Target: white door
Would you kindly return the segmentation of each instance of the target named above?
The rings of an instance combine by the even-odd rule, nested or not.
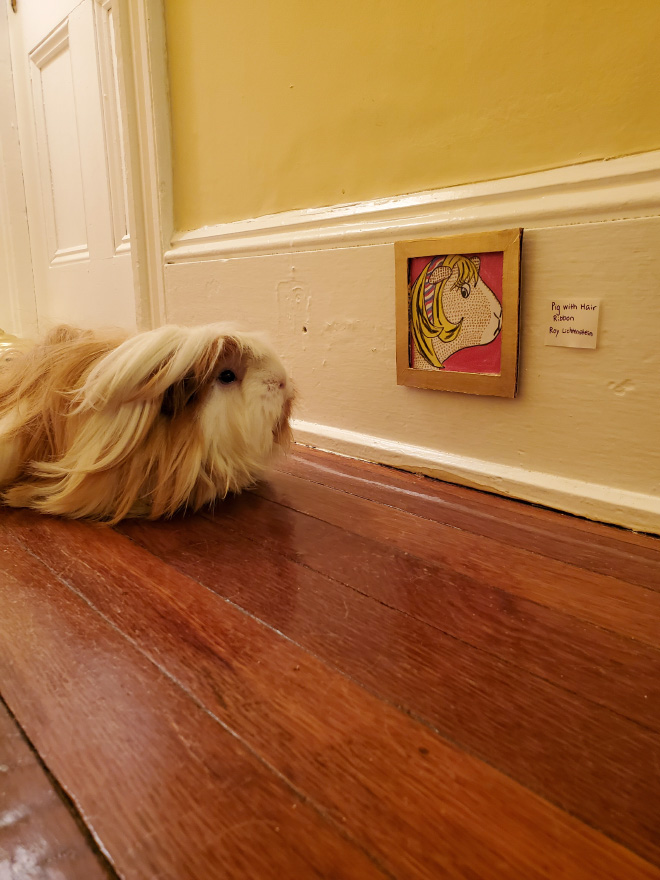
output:
[[[136,329],[136,307],[128,225],[125,141],[122,128],[112,0],[16,0],[16,12],[8,12],[13,72],[39,326],[41,330],[63,322],[86,328],[117,327]]]

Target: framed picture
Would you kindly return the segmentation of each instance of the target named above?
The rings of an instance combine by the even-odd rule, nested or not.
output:
[[[397,242],[395,248],[397,382],[401,385],[483,395],[515,397],[517,384],[520,264],[523,229],[516,229],[425,240]]]

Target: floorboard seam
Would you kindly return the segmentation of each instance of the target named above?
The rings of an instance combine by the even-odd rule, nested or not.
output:
[[[647,857],[631,847],[625,842],[613,836],[605,830],[587,820],[559,802],[548,797],[543,793],[517,779],[479,753],[462,745],[427,720],[408,708],[375,692],[370,687],[300,643],[229,599],[222,597],[194,576],[178,572],[184,576],[188,577],[201,587],[219,598],[292,644],[324,666],[330,669],[367,693],[373,698],[398,711],[430,731],[440,739],[460,752],[464,753],[479,761],[545,802],[619,845],[649,864],[654,864]],[[170,565],[131,537],[123,535],[165,564]],[[223,726],[219,719],[204,707],[206,711]],[[240,737],[229,729],[241,743]],[[280,775],[278,771],[271,767],[276,774]],[[187,693],[187,689],[180,685]],[[270,767],[267,761],[263,762]],[[195,699],[190,693],[191,699]]]
[[[408,510],[395,504],[375,499],[340,486],[330,486],[320,478],[316,479],[296,473],[291,470],[279,469],[275,472],[291,477],[368,502],[415,517],[424,521],[438,524],[466,534],[497,541],[510,546],[517,547],[516,541],[508,541],[498,538],[493,538],[478,531],[474,531],[448,522]],[[387,486],[390,490],[403,494],[413,495],[429,502],[458,510],[466,514],[475,516],[490,522],[498,522],[500,518],[486,512],[476,511],[467,505],[429,496],[417,491]],[[582,522],[602,524],[573,514],[566,514],[554,509],[536,505],[530,505],[556,515],[572,517]],[[515,528],[523,531],[528,534],[538,532],[549,533],[549,528],[538,528],[530,524],[516,524]],[[607,550],[623,560],[628,556],[635,556],[634,552],[627,552],[612,546]],[[658,554],[658,560],[650,560],[648,556],[637,557],[654,564],[660,564],[660,548],[643,547]],[[557,558],[528,548],[522,548],[535,555],[551,559]],[[623,527],[609,524],[606,526],[622,532],[630,531]],[[658,537],[649,533],[635,533],[656,541]],[[367,483],[374,482],[352,475],[350,479]],[[574,544],[580,543],[569,536],[565,536],[561,539]],[[581,566],[576,566],[598,574],[602,572]],[[530,503],[517,499],[512,499],[513,503],[528,504]],[[644,587],[643,583],[634,585]],[[327,469],[330,473],[334,473],[331,469]],[[589,534],[585,532],[585,540]],[[655,589],[650,586],[645,589]]]
[[[303,803],[308,804],[332,829],[369,859],[375,867],[391,880],[397,880],[396,876],[387,868],[367,849],[358,842],[315,801],[294,785],[291,780],[273,766],[235,731],[216,715],[177,678],[142,649],[139,643],[124,632],[77,589],[35,554],[19,539],[14,540],[33,558],[42,565],[62,584],[84,602],[112,629],[131,645],[164,676],[174,684],[199,708],[212,719],[265,767],[286,785],[289,790]],[[267,627],[289,642],[296,644],[284,634],[271,627]],[[248,616],[257,619],[235,604],[223,599]],[[208,587],[191,578],[196,583],[204,589]],[[264,622],[259,621],[262,625],[267,626]],[[121,536],[130,541],[127,536]]]
[[[350,590],[360,596],[423,626],[427,626],[445,637],[493,659],[511,669],[520,669],[521,667],[509,660],[485,648],[467,641],[428,621],[409,613],[378,598],[362,591],[357,587],[313,567],[302,561],[277,550],[273,550],[288,561],[332,582]],[[530,670],[523,669],[526,674],[551,686],[624,719],[655,735],[660,735],[660,730],[595,700],[551,679]],[[627,640],[634,644],[641,644],[649,651],[658,652],[657,648],[583,620],[572,615],[566,615],[576,620],[619,638]],[[538,607],[546,609],[549,607],[530,599],[524,599]],[[241,532],[235,527],[229,524],[228,529],[237,535]],[[280,632],[255,615],[256,619],[275,631]],[[206,521],[214,523],[213,517],[202,514]],[[489,587],[500,592],[506,592],[497,587]],[[212,591],[222,599],[231,600]],[[156,557],[166,564],[171,565],[160,557]],[[267,551],[272,549],[260,543]],[[147,548],[140,544],[141,548],[151,552]],[[223,528],[227,528],[227,523],[223,523]],[[435,563],[428,564],[435,568]]]
[[[632,636],[623,634],[572,613],[568,616],[570,616],[584,624],[595,627],[604,631],[655,650],[659,647],[639,638]],[[260,495],[263,500],[281,507],[286,510],[290,510],[301,515],[309,518],[328,526],[336,528],[340,527],[318,516],[302,511],[297,508],[291,507],[275,499]],[[631,584],[618,578],[596,572],[589,572],[598,576],[598,577],[609,578],[627,586],[631,586],[637,589],[645,589],[648,593],[654,594],[659,591],[636,584]],[[421,564],[427,566],[438,567],[438,563],[430,561],[414,553],[407,551],[399,551],[404,552]],[[553,609],[553,606],[549,606],[530,598],[524,597],[520,597],[540,607]],[[376,543],[376,539],[365,537],[356,532],[348,532],[351,534],[366,541],[372,541]],[[212,513],[207,514],[202,511],[202,516],[209,521],[214,522]],[[499,590],[508,594],[503,588],[492,584],[487,584],[490,588]],[[570,568],[580,568],[567,563],[563,563]],[[520,594],[512,593],[510,595],[518,596]],[[296,560],[292,560],[298,564],[302,564]],[[542,557],[540,558],[551,559],[551,557]],[[387,546],[384,542],[382,546]]]
[[[86,824],[72,797],[60,783],[43,759],[2,694],[0,692],[0,702],[19,731],[38,764],[43,771],[48,781],[74,821],[85,841],[107,874],[109,880],[121,880],[120,875],[116,872],[108,855],[103,849],[102,842],[97,840],[92,831]]]

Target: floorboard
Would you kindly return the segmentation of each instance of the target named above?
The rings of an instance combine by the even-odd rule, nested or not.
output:
[[[89,602],[98,613],[127,635],[135,645],[275,769],[324,814],[350,830],[352,836],[391,875],[401,877],[491,877],[494,870],[509,878],[618,876],[629,868],[620,847],[482,762],[460,751],[428,728],[369,693],[333,668],[225,599],[157,559],[123,537],[78,524],[67,524],[19,515],[13,530],[48,557],[49,569]],[[497,823],[491,822],[493,803],[498,803]],[[536,855],[540,847],[546,855],[540,864]],[[202,531],[195,547],[206,542]],[[187,521],[201,529],[209,524]]]
[[[587,623],[563,611],[512,594],[451,569],[419,559],[393,546],[347,532],[339,527],[304,515],[268,500],[244,496],[218,509],[211,518],[221,530],[231,529],[244,534],[252,528],[263,547],[329,577],[439,630],[514,664],[656,730],[660,730],[660,650],[621,635]],[[286,534],[295,535],[295,541],[286,540]]]
[[[5,573],[0,590],[4,633],[1,658],[4,697],[39,752],[104,847],[119,875],[142,880],[223,877],[305,877],[380,878],[388,876],[364,852],[316,811],[290,785],[270,769],[132,645],[81,598],[20,547],[10,545],[4,550]]]
[[[556,686],[392,609],[261,546],[256,536],[188,519],[156,526],[129,522],[122,530],[169,564],[226,597],[312,653],[330,663],[378,696],[415,715],[448,739],[481,758],[547,798],[647,856],[660,859],[660,830],[653,816],[660,814],[660,787],[658,777],[649,770],[649,756],[660,756],[660,734]]]
[[[79,824],[5,706],[0,701],[0,877],[4,880],[53,880],[58,877],[70,880],[112,880],[116,877]]]
[[[381,542],[426,561],[528,599],[562,610],[567,610],[587,621],[653,645],[657,644],[660,594],[611,576],[602,576],[581,567],[550,558],[489,538],[429,520],[361,498],[353,497],[347,502],[345,493],[279,472],[257,490],[260,495],[306,515],[340,527],[349,533]]]
[[[279,471],[438,522],[491,538],[602,574],[620,577],[646,588],[660,590],[660,550],[653,538],[530,505],[406,473],[383,469],[346,459],[335,459],[329,468],[323,454],[315,450],[298,449],[295,454],[279,462]]]
[[[615,555],[659,561],[660,547],[657,537],[566,514],[537,505],[391,468],[326,453],[316,449],[295,445],[292,454],[278,460],[274,469],[359,496],[418,514],[423,511],[429,518],[456,524],[460,528],[493,537],[510,535],[518,545],[524,540],[524,532],[546,532],[554,537],[549,547],[562,547],[563,540],[573,544],[585,543],[584,552],[588,553],[589,545],[612,550]],[[580,563],[589,568],[590,561],[598,562],[598,556],[595,552]],[[658,579],[653,578],[653,586],[658,589]]]
[[[152,523],[127,520],[115,529],[45,517],[25,511],[0,510],[0,692],[40,758],[24,743],[38,768],[44,763],[120,876],[128,878],[365,878],[507,880],[660,878],[660,609],[656,578],[660,541],[403,473],[307,450],[297,450],[263,485],[202,515]],[[35,801],[29,783],[14,775],[11,804]],[[65,812],[85,845],[89,842],[66,808]],[[81,880],[74,856],[68,877]],[[0,808],[0,854],[4,828]]]

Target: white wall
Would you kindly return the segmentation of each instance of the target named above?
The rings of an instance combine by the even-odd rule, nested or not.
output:
[[[167,320],[182,323],[228,320],[267,330],[290,368],[300,391],[298,437],[315,445],[406,467],[640,529],[660,531],[660,410],[657,387],[660,370],[660,217],[543,226],[543,210],[535,197],[513,209],[500,209],[500,219],[527,225],[523,254],[519,395],[512,400],[406,388],[395,385],[395,356],[393,244],[379,243],[340,247],[306,242],[302,251],[199,260],[184,251],[185,261],[166,265]],[[598,347],[595,351],[544,346],[549,301],[571,295],[602,300]],[[654,213],[647,203],[658,181],[634,179],[641,186],[636,206],[629,198],[626,210]],[[208,256],[223,246],[217,229]],[[176,248],[167,256],[170,261],[182,259]],[[601,214],[613,212],[612,203],[601,205]],[[561,222],[561,212],[544,221]],[[498,217],[481,220],[492,226]]]

